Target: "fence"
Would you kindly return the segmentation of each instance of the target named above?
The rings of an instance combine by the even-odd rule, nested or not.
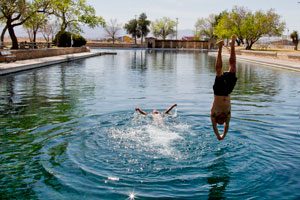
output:
[[[88,52],[90,52],[90,49],[87,47],[76,47],[72,48],[63,48],[37,49],[24,49],[14,50],[10,50],[10,53],[16,57],[16,60],[20,60],[33,59],[46,57],[63,55],[70,54]],[[0,56],[0,62],[5,62],[6,60],[5,56]]]
[[[192,41],[174,40],[159,40],[155,38],[146,38],[147,49],[148,48],[166,48],[185,49],[211,49],[215,48],[215,41],[210,42],[208,41],[198,41],[194,40]]]
[[[50,48],[52,47],[52,43],[42,42],[20,42],[19,45],[20,49],[26,49],[26,48],[30,49],[45,48]]]
[[[20,49],[34,49],[47,48],[51,48],[53,46],[52,43],[44,42],[19,42],[18,45]],[[12,42],[4,42],[6,43],[0,42],[0,49],[9,49],[12,44],[10,43]]]

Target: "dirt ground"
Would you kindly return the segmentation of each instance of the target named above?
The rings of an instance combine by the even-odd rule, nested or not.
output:
[[[288,49],[284,48],[270,48],[266,49],[256,48],[255,47],[250,50],[255,51],[265,51],[274,52],[288,54],[299,54],[300,56],[300,49],[299,47],[297,51],[292,49],[294,48],[292,47]],[[245,50],[245,48],[241,47],[236,47],[236,50]]]

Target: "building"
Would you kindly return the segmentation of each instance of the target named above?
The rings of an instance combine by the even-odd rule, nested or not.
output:
[[[193,41],[194,39],[194,37],[192,36],[186,36],[182,37],[182,40],[185,41]]]
[[[214,48],[215,45],[211,44],[211,42],[209,41],[190,40],[161,40],[151,37],[147,38],[146,39],[145,45],[146,43],[146,48],[171,48],[178,49],[210,49]]]
[[[116,40],[119,40],[121,42],[130,42],[131,40],[132,39],[128,36],[123,36],[121,37],[120,37]]]

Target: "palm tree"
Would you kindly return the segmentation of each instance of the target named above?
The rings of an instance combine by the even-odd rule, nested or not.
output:
[[[141,43],[143,43],[143,38],[147,36],[150,31],[149,26],[151,22],[150,20],[147,20],[147,17],[145,13],[143,13],[139,16],[138,23],[138,29],[140,30],[141,36]]]
[[[138,39],[141,35],[141,33],[139,29],[138,28],[138,21],[135,19],[130,20],[126,25],[125,23],[124,29],[128,32],[126,33],[133,35],[131,36],[135,38],[135,44],[137,43],[136,40],[138,36]]]

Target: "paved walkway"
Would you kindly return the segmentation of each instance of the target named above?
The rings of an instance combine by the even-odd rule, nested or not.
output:
[[[42,67],[55,64],[81,59],[96,56],[111,54],[115,54],[116,53],[96,52],[86,52],[82,53],[70,54],[64,55],[47,57],[35,59],[22,60],[14,62],[6,63],[0,63],[0,76],[8,74],[36,68]]]
[[[236,55],[237,61],[245,62],[250,63],[254,63],[267,66],[285,69],[300,72],[300,62],[296,62],[284,60],[275,59],[262,57],[254,56]],[[215,52],[210,52],[209,55],[216,56],[217,56],[217,53]],[[221,54],[226,57],[229,57],[229,54],[223,54],[225,53]]]

